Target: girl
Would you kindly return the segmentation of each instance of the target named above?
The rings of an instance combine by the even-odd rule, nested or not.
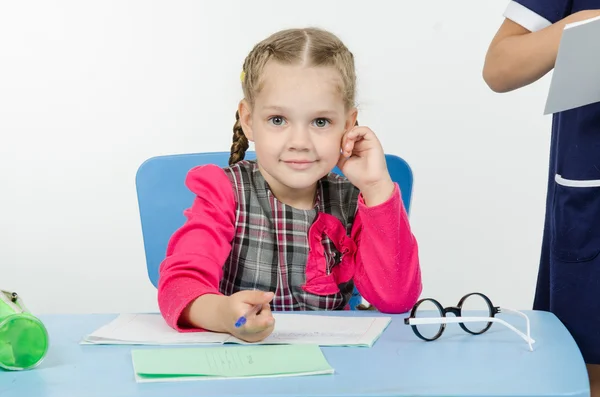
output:
[[[555,114],[553,120],[546,214],[541,258],[534,305],[534,309],[554,312],[570,331],[582,352],[590,376],[592,396],[600,396],[600,296],[597,290],[600,285],[600,162],[600,103]],[[554,67],[562,31],[566,24],[600,16],[600,0],[518,0],[510,3],[505,14],[506,18],[490,45],[483,72],[484,80],[495,92],[507,92],[527,85],[539,79]],[[574,180],[586,183],[573,184]]]
[[[171,238],[165,259],[161,265],[158,292],[159,307],[168,324],[179,331],[204,330],[229,333],[250,342],[262,340],[273,331],[274,321],[271,311],[346,309],[355,284],[361,295],[382,312],[395,313],[406,312],[413,306],[421,292],[421,278],[416,241],[412,234],[397,184],[393,183],[388,173],[383,150],[374,133],[366,127],[356,127],[354,56],[336,36],[317,28],[279,31],[256,45],[244,61],[242,76],[244,98],[238,105],[229,167],[222,168],[212,165],[198,166],[188,173],[186,184],[196,197],[192,207],[186,211],[187,221]],[[243,160],[249,140],[255,143],[257,161]],[[235,327],[236,319],[255,308],[242,327]],[[331,172],[337,164],[348,179],[336,175]]]

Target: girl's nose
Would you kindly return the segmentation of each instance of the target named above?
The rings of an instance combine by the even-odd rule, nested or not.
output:
[[[291,130],[289,141],[289,148],[295,150],[308,150],[311,146],[310,133],[308,129],[309,128],[299,127]]]

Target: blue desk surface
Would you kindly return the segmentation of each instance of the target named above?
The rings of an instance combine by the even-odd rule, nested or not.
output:
[[[589,385],[583,360],[572,338],[557,318],[549,313],[527,311],[530,317],[532,337],[537,340],[531,353],[524,340],[500,324],[494,324],[486,334],[475,336],[466,334],[455,324],[449,324],[442,338],[434,342],[425,342],[416,338],[409,326],[403,324],[403,316],[393,316],[393,321],[373,347],[339,347],[323,348],[324,354],[336,371],[333,375],[265,379],[190,381],[174,383],[137,384],[134,379],[130,352],[132,348],[145,348],[149,347],[79,345],[80,338],[113,319],[114,315],[57,315],[41,316],[51,335],[51,349],[43,363],[34,370],[18,372],[0,372],[0,397],[160,397],[225,396],[540,396],[589,396]],[[519,329],[524,330],[524,321],[516,316],[500,315]],[[328,315],[380,315],[372,312],[329,312]]]

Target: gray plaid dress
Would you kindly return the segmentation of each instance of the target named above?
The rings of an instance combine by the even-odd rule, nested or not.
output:
[[[255,161],[244,160],[224,169],[232,184],[236,203],[235,236],[232,242],[232,249],[224,265],[220,289],[223,294],[230,295],[241,290],[255,289],[274,292],[275,296],[271,305],[273,310],[281,311],[304,310],[338,310],[346,308],[355,285],[352,280],[356,245],[350,236],[357,209],[359,191],[347,179],[332,173],[321,179],[318,183],[315,207],[310,210],[300,210],[282,203],[272,194]]]

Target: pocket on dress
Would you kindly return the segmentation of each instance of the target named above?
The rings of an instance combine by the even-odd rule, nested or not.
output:
[[[566,262],[584,262],[595,258],[600,252],[600,180],[579,180],[567,179],[558,174],[555,177],[555,189],[553,211],[553,220],[552,251],[554,256],[559,260]]]

